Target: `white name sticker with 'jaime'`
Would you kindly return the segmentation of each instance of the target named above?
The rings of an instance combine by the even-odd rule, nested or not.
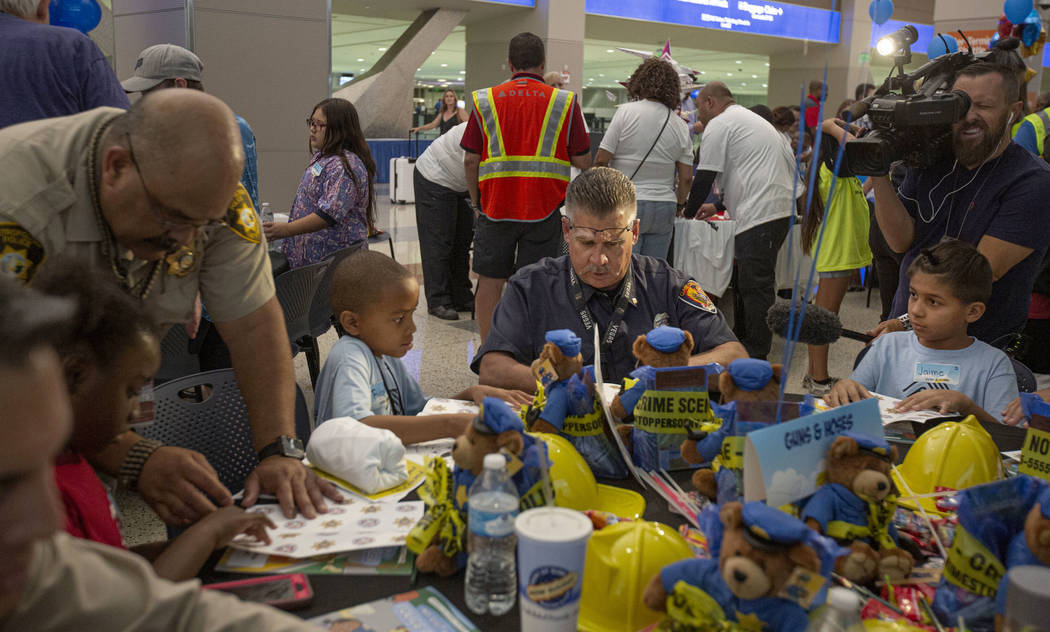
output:
[[[915,372],[913,377],[914,381],[919,382],[958,385],[960,382],[961,370],[959,365],[917,362],[915,368]]]

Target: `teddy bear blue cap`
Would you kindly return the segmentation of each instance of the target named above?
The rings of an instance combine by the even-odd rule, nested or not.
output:
[[[475,430],[492,434],[499,434],[508,430],[524,431],[520,416],[514,413],[506,402],[498,398],[492,397],[486,397],[483,401],[479,414],[474,424]]]
[[[791,545],[808,541],[812,530],[801,521],[776,508],[770,507],[761,501],[745,502],[742,507],[742,517],[746,529],[752,535],[776,545]]]
[[[663,353],[670,353],[678,350],[685,340],[685,334],[681,329],[668,326],[661,326],[649,331],[646,335],[646,341],[655,349]]]
[[[840,434],[843,436],[853,439],[857,443],[859,448],[863,450],[875,453],[877,455],[888,458],[890,455],[890,445],[885,439],[847,431]]]
[[[549,330],[545,336],[545,340],[556,345],[563,354],[568,357],[573,357],[579,354],[581,349],[581,339],[572,331],[568,329]]]
[[[773,371],[769,362],[751,358],[741,358],[733,361],[728,367],[728,371],[735,385],[745,391],[756,391],[766,386],[773,375]]]

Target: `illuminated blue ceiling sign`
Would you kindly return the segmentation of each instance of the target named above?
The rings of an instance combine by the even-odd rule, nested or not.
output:
[[[480,0],[486,2],[497,4],[514,5],[518,6],[531,7],[535,7],[535,0]]]
[[[927,53],[930,41],[935,34],[933,25],[919,24],[893,20],[889,20],[881,25],[872,23],[872,32],[870,44],[871,48],[875,48],[879,40],[886,36],[895,32],[904,26],[910,24],[916,28],[918,35],[917,41],[911,45],[911,52],[919,54],[926,55]],[[961,41],[959,41],[960,48],[965,48],[965,44]],[[956,34],[956,39],[959,39]]]
[[[752,0],[585,0],[585,10],[587,14],[674,24],[735,32],[828,43],[839,43],[840,12],[776,2]]]

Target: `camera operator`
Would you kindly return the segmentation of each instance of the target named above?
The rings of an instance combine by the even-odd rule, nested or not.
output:
[[[875,215],[888,244],[896,252],[904,253],[900,281],[890,316],[905,316],[884,321],[869,333],[874,335],[908,328],[909,284],[903,274],[921,249],[931,247],[946,237],[957,238],[975,245],[991,264],[995,281],[988,311],[969,328],[969,334],[989,343],[1004,334],[1021,330],[1025,324],[1032,285],[1050,238],[1050,222],[1046,221],[1044,208],[1050,198],[1050,167],[1010,140],[1011,125],[1022,116],[1017,72],[1000,64],[977,62],[958,71],[953,88],[969,95],[972,103],[965,117],[952,126],[952,158],[927,169],[909,168],[898,191],[887,177],[874,177]],[[932,307],[924,311],[926,319],[932,316]]]

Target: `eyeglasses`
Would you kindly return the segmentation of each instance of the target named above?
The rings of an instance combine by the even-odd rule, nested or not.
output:
[[[573,239],[583,242],[598,242],[601,235],[601,242],[608,245],[615,246],[621,245],[624,241],[621,236],[632,229],[636,220],[626,226],[600,229],[596,229],[588,227],[577,227],[570,223],[569,226],[570,234]]]
[[[192,228],[197,229],[228,225],[225,221],[220,219],[206,220],[196,220],[188,217],[178,210],[166,208],[150,191],[146,185],[141,169],[136,159],[131,140],[130,133],[126,134],[130,159],[136,170],[151,210],[159,222],[166,230]]]
[[[312,118],[307,118],[305,122],[308,128],[312,129],[314,128],[323,129],[326,127],[326,123]]]

